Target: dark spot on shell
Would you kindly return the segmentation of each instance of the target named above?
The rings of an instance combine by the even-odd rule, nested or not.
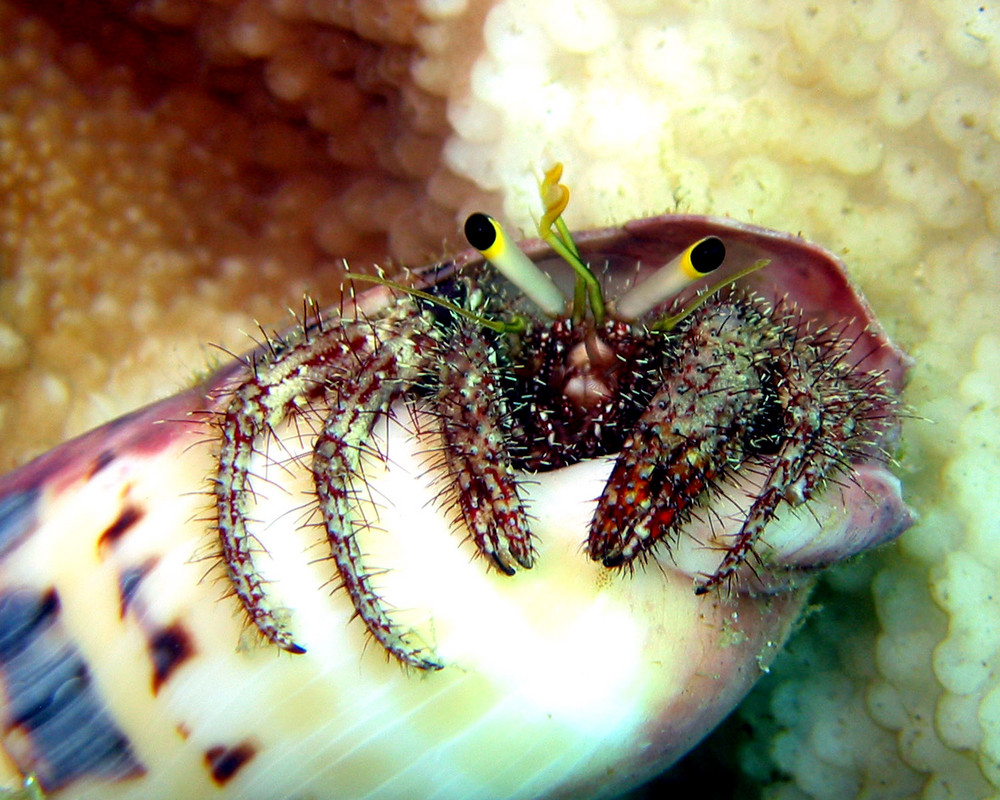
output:
[[[220,786],[224,785],[230,781],[240,769],[256,755],[256,748],[251,742],[243,742],[233,747],[215,746],[205,751],[205,761],[211,773],[213,781]]]
[[[112,464],[116,459],[116,454],[110,450],[102,450],[95,459],[91,468],[89,477],[92,478],[104,469]]]
[[[156,560],[152,559],[143,564],[130,567],[122,572],[119,576],[120,615],[123,619],[130,609],[141,584],[144,579],[156,565]]]
[[[149,643],[150,652],[153,663],[153,691],[156,695],[163,685],[184,662],[195,654],[194,646],[189,635],[181,624],[175,623],[170,626],[156,631],[151,635]]]

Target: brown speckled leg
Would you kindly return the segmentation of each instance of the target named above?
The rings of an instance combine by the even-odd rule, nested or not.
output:
[[[300,402],[322,394],[326,380],[351,364],[353,348],[363,346],[364,336],[349,336],[343,327],[328,330],[316,329],[303,333],[300,340],[290,344],[275,343],[267,354],[255,357],[248,367],[253,374],[234,391],[219,424],[220,442],[217,470],[213,481],[217,512],[217,527],[224,560],[236,594],[255,626],[270,641],[293,654],[305,651],[294,641],[280,607],[273,603],[254,561],[252,536],[246,525],[252,506],[251,463],[258,441],[297,408]]]
[[[460,516],[480,552],[505,574],[514,575],[517,565],[529,569],[534,561],[534,553],[525,513],[518,491],[508,451],[504,421],[507,414],[499,383],[496,355],[478,327],[464,322],[449,341],[448,350],[443,353],[439,379],[441,387],[435,406],[441,418],[445,446],[444,455],[449,483],[453,483]]]
[[[364,526],[354,510],[354,498],[362,481],[361,460],[379,415],[389,413],[390,405],[419,377],[425,356],[417,351],[431,349],[431,343],[418,324],[402,326],[399,334],[383,341],[369,359],[365,360],[354,375],[337,388],[331,414],[317,440],[314,452],[313,469],[318,500],[333,557],[346,590],[365,625],[386,652],[405,664],[423,669],[438,669],[442,666],[416,638],[412,632],[403,630],[390,619],[365,567],[355,532]]]

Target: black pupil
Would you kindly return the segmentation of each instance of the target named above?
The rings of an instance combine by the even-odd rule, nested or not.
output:
[[[477,212],[467,218],[464,229],[465,236],[470,244],[478,250],[485,250],[490,248],[496,240],[496,230],[490,218],[485,214]]]
[[[706,274],[718,268],[724,260],[726,251],[725,246],[721,239],[713,236],[705,239],[695,245],[690,254],[691,265],[699,274]]]

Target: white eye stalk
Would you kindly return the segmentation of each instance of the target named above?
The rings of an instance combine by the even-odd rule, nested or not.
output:
[[[627,320],[635,320],[647,313],[653,308],[675,295],[682,289],[717,269],[724,261],[726,250],[722,240],[713,235],[695,242],[644,281],[634,286],[620,298],[615,307],[616,317]]]
[[[524,254],[510,238],[499,223],[491,216],[478,212],[470,215],[465,224],[465,235],[471,245],[481,252],[484,257],[547,315],[555,317],[565,312],[566,299],[549,276]]]

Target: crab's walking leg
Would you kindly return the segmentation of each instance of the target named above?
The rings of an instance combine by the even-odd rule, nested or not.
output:
[[[442,356],[439,376],[440,390],[436,405],[441,418],[447,479],[453,483],[460,515],[479,551],[490,559],[504,574],[513,575],[517,565],[530,569],[534,561],[534,553],[525,513],[518,491],[505,440],[504,421],[507,414],[497,376],[496,352],[484,339],[481,327],[462,321],[449,339],[451,346]]]
[[[260,359],[252,364],[253,375],[236,389],[222,417],[217,475],[214,480],[218,531],[223,555],[235,592],[254,624],[269,641],[292,653],[301,653],[305,650],[295,642],[283,618],[283,610],[272,601],[254,561],[252,542],[246,523],[252,504],[250,473],[256,442],[297,408],[303,400],[322,394],[327,380],[353,362],[355,349],[364,345],[364,337],[351,337],[345,329],[337,335],[319,328],[304,333],[302,339],[290,345],[277,343],[278,352],[270,359]]]
[[[718,568],[697,585],[696,594],[703,594],[727,581],[746,560],[768,523],[775,517],[777,508],[783,500],[794,506],[802,505],[829,476],[846,467],[844,455],[864,448],[876,439],[879,420],[894,403],[879,390],[877,378],[862,373],[851,376],[836,374],[836,369],[824,370],[813,381],[796,356],[785,363],[785,370],[796,373],[793,380],[783,380],[779,387],[779,403],[785,410],[783,444],[768,472],[764,485],[749,509],[740,530],[733,537]],[[803,350],[813,356],[815,346]]]
[[[836,464],[829,458],[821,454],[823,439],[832,432],[821,426],[817,431],[807,419],[823,419],[823,410],[800,405],[787,413],[800,418],[797,426],[786,439],[785,443],[768,472],[765,482],[749,509],[740,529],[733,537],[718,568],[695,587],[696,594],[704,594],[727,581],[746,560],[767,524],[774,518],[779,504],[786,499],[798,506],[810,497],[815,487]]]
[[[357,612],[380,645],[402,663],[423,669],[439,669],[442,665],[426,652],[426,646],[417,643],[414,632],[402,630],[390,619],[363,563],[363,556],[356,537],[356,528],[365,524],[357,518],[355,500],[362,477],[362,455],[380,414],[388,413],[393,402],[418,381],[425,372],[427,360],[436,349],[431,315],[415,315],[411,320],[394,327],[379,325],[372,328],[373,353],[355,365],[353,373],[336,388],[335,408],[326,421],[315,445],[313,467],[317,495],[332,554],[344,586]]]
[[[747,517],[740,529],[726,549],[725,555],[715,572],[697,584],[694,592],[698,595],[703,595],[725,582],[734,575],[739,568],[746,560],[765,527],[775,515],[776,509],[783,498],[772,471],[772,476],[768,482],[768,487],[752,504]]]
[[[695,593],[701,595],[726,582],[746,560],[767,524],[774,518],[778,505],[787,498],[798,504],[804,502],[825,473],[827,465],[817,462],[817,445],[822,440],[823,430],[814,428],[808,419],[824,420],[823,408],[810,408],[810,404],[803,403],[784,412],[786,417],[798,417],[798,424],[783,439],[783,445],[767,473],[764,484],[756,495],[738,532],[731,538],[719,567],[696,586]],[[785,382],[783,403],[788,403],[787,390],[789,383]]]

